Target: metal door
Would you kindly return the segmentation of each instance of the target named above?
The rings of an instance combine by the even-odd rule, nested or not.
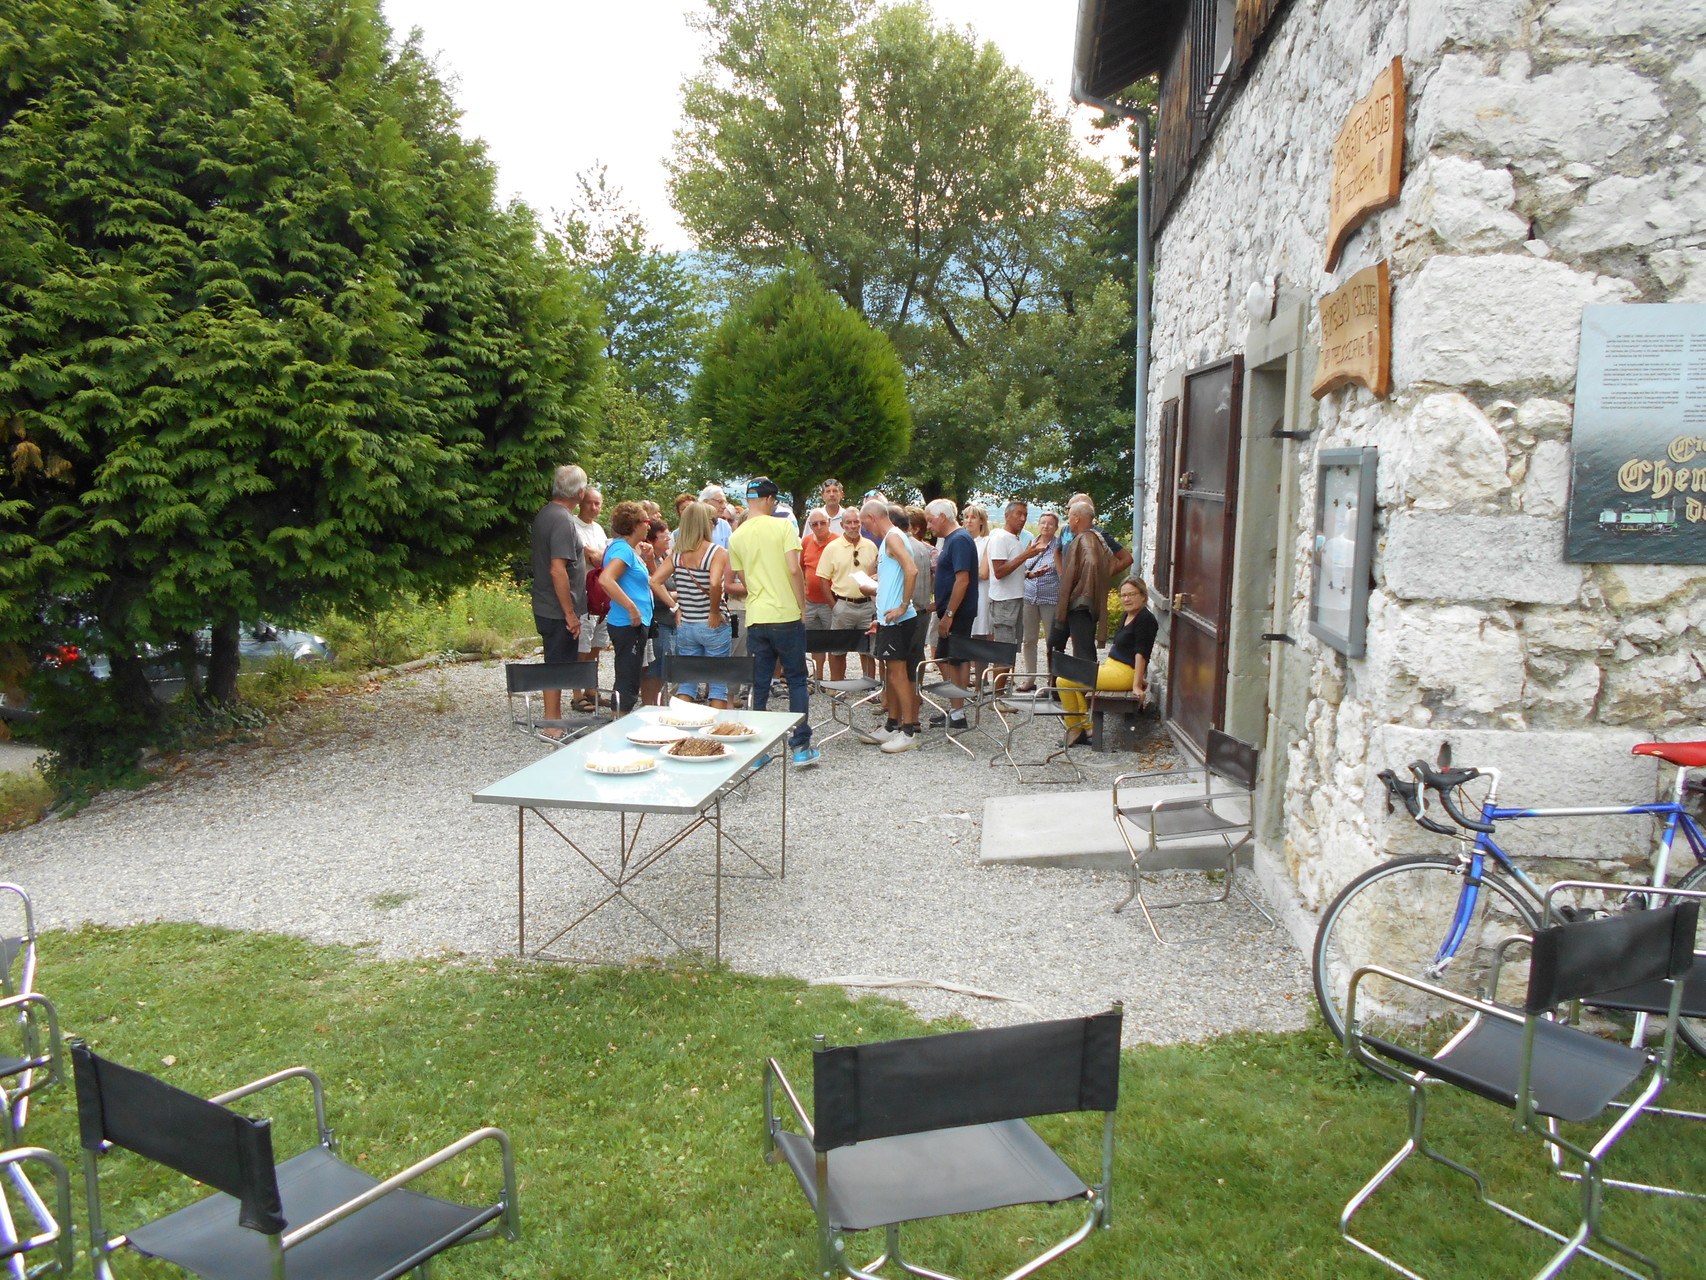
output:
[[[1241,357],[1234,356],[1186,374],[1181,399],[1173,491],[1170,590],[1171,621],[1166,689],[1166,719],[1172,727],[1202,752],[1210,729],[1224,728],[1243,367]]]

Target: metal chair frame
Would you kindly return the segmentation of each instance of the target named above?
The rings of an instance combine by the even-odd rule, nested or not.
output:
[[[853,730],[853,711],[881,698],[887,683],[883,679],[861,676],[849,675],[842,680],[809,678],[812,689],[825,695],[829,704],[829,715],[813,724],[814,734],[818,725],[833,723],[842,727],[818,740],[819,747]],[[807,653],[870,656],[875,638],[856,628],[810,629],[806,634]],[[845,720],[838,712],[846,712]]]
[[[1633,1248],[1605,1235],[1600,1228],[1605,1187],[1613,1185],[1670,1195],[1692,1194],[1605,1178],[1602,1165],[1611,1148],[1652,1105],[1664,1088],[1674,1056],[1677,1016],[1683,985],[1672,973],[1670,1014],[1662,1048],[1639,1050],[1647,1061],[1635,1078],[1647,1077],[1632,1100],[1611,1102],[1604,1110],[1619,1109],[1622,1114],[1589,1146],[1562,1135],[1556,1120],[1537,1111],[1533,1087],[1535,1050],[1541,1023],[1554,1028],[1549,1038],[1560,1035],[1594,1041],[1598,1038],[1556,1022],[1556,1011],[1526,1012],[1496,1003],[1496,984],[1487,999],[1473,998],[1376,964],[1354,972],[1347,995],[1345,1042],[1349,1056],[1380,1076],[1409,1088],[1409,1136],[1394,1155],[1348,1200],[1339,1218],[1340,1233],[1349,1244],[1412,1280],[1426,1279],[1351,1233],[1352,1221],[1375,1193],[1412,1155],[1419,1154],[1470,1179],[1482,1203],[1560,1245],[1533,1280],[1552,1280],[1580,1253],[1623,1275],[1641,1280],[1641,1273],[1588,1245],[1592,1239],[1656,1276],[1657,1264]],[[1515,1131],[1536,1134],[1552,1153],[1558,1170],[1582,1183],[1582,1221],[1568,1236],[1491,1197],[1481,1174],[1429,1145],[1424,1134],[1427,1084],[1454,1084],[1449,1078],[1430,1076],[1426,1069],[1406,1070],[1368,1046],[1355,1014],[1361,984],[1370,977],[1396,983],[1472,1012],[1472,1018],[1432,1055],[1416,1054],[1429,1063],[1438,1062],[1475,1032],[1482,1020],[1494,1020],[1522,1027],[1518,1082],[1513,1106]],[[1561,1169],[1565,1152],[1581,1164],[1581,1172],[1573,1175]],[[1518,943],[1533,943],[1527,935],[1513,935],[1499,949]],[[1700,899],[1706,894],[1672,891],[1678,896]]]
[[[885,1249],[876,1259],[856,1266],[848,1256],[846,1235],[854,1229],[836,1226],[829,1217],[830,1191],[829,1151],[815,1151],[815,1211],[819,1242],[818,1276],[831,1280],[838,1275],[849,1280],[887,1280],[876,1273],[891,1262],[905,1273],[928,1280],[957,1280],[952,1276],[914,1263],[902,1255],[899,1222],[885,1224]],[[1112,1229],[1111,1194],[1114,1157],[1115,1110],[1103,1112],[1101,1179],[1075,1198],[1087,1202],[1087,1216],[1075,1229],[1008,1274],[1002,1280],[1022,1280],[1077,1246],[1098,1229]],[[766,1131],[765,1160],[770,1164],[785,1162],[778,1138],[784,1126],[776,1107],[776,1089],[780,1089],[805,1139],[815,1146],[817,1130],[776,1058],[767,1058],[763,1085]],[[815,1049],[825,1049],[825,1036],[813,1036]],[[1123,1005],[1115,1002],[1110,1012],[1122,1015]]]
[[[1130,856],[1131,892],[1115,909],[1116,915],[1136,900],[1157,942],[1165,944],[1151,911],[1187,906],[1227,903],[1234,889],[1274,927],[1274,918],[1236,881],[1237,855],[1253,843],[1254,798],[1260,755],[1255,747],[1219,730],[1209,731],[1206,758],[1196,766],[1182,770],[1150,770],[1117,775],[1111,791],[1114,822]],[[1225,878],[1219,896],[1159,902],[1147,901],[1142,891],[1144,857],[1158,853],[1163,843],[1219,837],[1227,848],[1206,870],[1221,870]],[[1145,779],[1179,783],[1199,774],[1203,784],[1203,795],[1159,800],[1143,806],[1120,805],[1121,785]],[[1236,821],[1225,818],[1214,808],[1216,801],[1243,800],[1251,807],[1250,816]],[[1158,829],[1168,817],[1175,828],[1162,835]],[[1187,759],[1192,755],[1175,733],[1174,740]],[[1134,826],[1144,834],[1143,847],[1133,840]],[[1237,789],[1215,791],[1217,779]]]
[[[1058,650],[1048,650],[1049,665],[1048,680],[1034,682],[1034,690],[1019,696],[1004,692],[994,707],[1006,730],[999,752],[990,759],[990,766],[995,767],[1003,759],[1014,768],[1017,781],[1023,785],[1056,785],[1069,781],[1082,783],[1087,777],[1066,746],[1059,746],[1039,761],[1015,759],[1012,752],[1013,739],[1019,730],[1035,723],[1038,718],[1061,720],[1076,713],[1068,711],[1059,699],[1062,692],[1086,692],[1083,679],[1059,673],[1063,667],[1083,673],[1084,665],[1091,670],[1089,694],[1093,694],[1095,664]],[[1024,771],[1028,769],[1046,770],[1059,763],[1073,771],[1071,779],[1047,777],[1027,778]],[[1073,684],[1063,684],[1062,680],[1075,680]]]
[[[573,662],[547,663],[505,663],[505,676],[513,727],[554,748],[559,747],[591,732],[608,722],[604,716],[582,715],[550,719],[535,714],[534,696],[549,690],[567,690],[590,689],[599,694],[597,664],[587,659]],[[518,716],[515,712],[516,697],[523,699],[523,713]],[[548,729],[560,730],[561,738],[548,737],[543,731]]]
[[[494,1225],[483,1227],[455,1239],[454,1246],[502,1236],[512,1241],[519,1237],[519,1210],[511,1143],[503,1130],[490,1126],[475,1130],[335,1208],[298,1227],[266,1236],[272,1280],[286,1280],[286,1258],[292,1248],[362,1211],[386,1196],[485,1141],[496,1142],[501,1152],[503,1188]],[[99,1188],[99,1155],[85,1147],[81,1152],[90,1239],[90,1257],[96,1280],[115,1280],[109,1257],[127,1244],[127,1235],[107,1236],[102,1215]],[[319,1147],[331,1155],[337,1152],[336,1136],[327,1122],[323,1086],[317,1074],[305,1066],[280,1070],[206,1100],[222,1107],[294,1079],[307,1080],[312,1093]],[[419,1280],[431,1280],[431,1257],[419,1261],[412,1269]],[[113,1144],[103,1142],[101,1155],[111,1151]]]
[[[0,1257],[5,1258],[7,1275],[22,1280],[48,1274],[71,1275],[75,1261],[75,1251],[70,1178],[66,1166],[55,1154],[41,1147],[19,1147],[0,1152],[0,1162],[35,1222],[35,1233],[21,1240],[14,1227],[10,1204],[0,1197],[6,1205],[5,1235],[0,1242]],[[53,1179],[55,1201],[53,1209],[49,1208],[28,1178],[23,1166],[31,1162],[47,1168]],[[50,1247],[54,1255],[45,1262],[30,1266],[28,1254]]]
[[[952,657],[944,659],[926,658],[918,668],[918,691],[921,705],[927,704],[942,716],[945,722],[952,721],[951,700],[962,699],[967,705],[961,710],[967,717],[967,727],[961,733],[979,733],[999,748],[1001,741],[981,723],[984,709],[993,710],[1004,731],[1007,727],[1005,715],[1000,705],[1017,659],[1018,645],[979,637],[951,636],[948,643]],[[966,688],[948,678],[941,668],[962,663],[984,664],[974,688]],[[961,740],[950,723],[943,725],[944,739],[975,759],[977,754]],[[926,684],[925,672],[933,667],[938,678]],[[999,678],[991,673],[996,666],[1008,668]]]

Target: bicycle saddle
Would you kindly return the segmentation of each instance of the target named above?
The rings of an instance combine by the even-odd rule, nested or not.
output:
[[[1655,742],[1635,745],[1632,749],[1632,754],[1657,757],[1679,767],[1688,768],[1706,768],[1706,742],[1682,742],[1674,743]]]

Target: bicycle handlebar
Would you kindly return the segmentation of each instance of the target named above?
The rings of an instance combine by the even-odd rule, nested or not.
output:
[[[1409,767],[1425,786],[1437,792],[1442,806],[1455,823],[1464,829],[1485,834],[1492,834],[1496,828],[1491,824],[1467,817],[1458,808],[1451,794],[1458,788],[1482,775],[1476,768],[1463,768],[1435,770],[1424,761],[1416,760]]]
[[[1392,811],[1392,802],[1394,798],[1401,801],[1412,818],[1421,827],[1437,834],[1456,835],[1451,828],[1426,816],[1420,794],[1420,785],[1415,782],[1407,782],[1399,778],[1392,769],[1379,771],[1377,776],[1388,790],[1388,812]]]

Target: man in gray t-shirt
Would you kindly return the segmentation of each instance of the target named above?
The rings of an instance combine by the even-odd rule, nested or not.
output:
[[[577,659],[581,617],[586,609],[586,562],[574,514],[587,481],[584,469],[570,465],[555,469],[551,498],[537,514],[532,525],[532,611],[543,645],[543,662],[571,662]],[[549,689],[543,693],[545,719],[561,719],[561,691]],[[557,736],[561,731],[546,731],[549,736]]]

